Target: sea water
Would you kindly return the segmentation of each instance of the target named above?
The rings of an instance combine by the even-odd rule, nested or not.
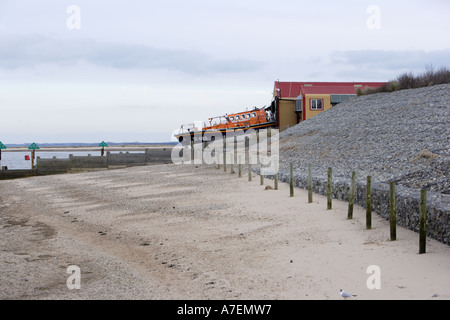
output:
[[[24,160],[27,155],[31,158],[31,151],[5,151],[3,150],[1,154],[1,166],[7,166],[8,170],[31,169],[31,160]],[[42,159],[46,159],[56,157],[59,159],[68,159],[70,154],[74,156],[86,156],[89,154],[92,156],[100,156],[102,152],[98,151],[39,151],[39,150],[35,152],[36,158],[39,157]],[[36,164],[36,159],[34,163]]]

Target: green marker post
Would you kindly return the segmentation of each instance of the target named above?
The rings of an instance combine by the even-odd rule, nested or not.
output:
[[[32,169],[36,168],[35,167],[35,151],[40,149],[40,148],[37,144],[33,142],[28,148],[30,151],[31,149],[31,153]]]
[[[104,155],[104,148],[108,146],[103,140],[99,145],[101,148],[102,146],[101,153],[102,158]]]

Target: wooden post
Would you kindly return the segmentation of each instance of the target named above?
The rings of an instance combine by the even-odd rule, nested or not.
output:
[[[233,174],[235,173],[234,169],[234,165],[236,150],[236,137],[233,137],[233,141],[231,153],[231,157],[230,162],[231,160],[230,167],[231,174]],[[236,160],[237,162],[237,159]]]
[[[310,165],[308,165],[308,203],[312,203],[313,201],[312,184],[312,166]]]
[[[218,153],[214,154],[216,155],[217,167],[217,169],[220,169],[221,161],[220,157],[220,153],[217,152],[217,150],[213,151]]]
[[[356,172],[352,172],[351,189],[350,188],[349,200],[348,215],[348,219],[352,219],[353,217],[354,202],[355,196],[355,188]]]
[[[291,162],[290,167],[290,197],[294,197],[294,193],[293,176],[293,165]]]
[[[33,142],[28,148],[30,151],[31,149],[31,169],[35,169],[35,151],[40,148],[39,147],[36,143]]]
[[[278,162],[279,161],[275,160],[275,170],[276,170],[274,174],[274,190],[278,190],[278,173],[279,167]]]
[[[372,203],[371,184],[371,176],[368,176],[367,179],[367,183],[366,190],[367,188],[366,197],[366,229],[369,230],[371,229],[372,211]]]
[[[274,176],[274,190],[278,190],[278,172],[276,172]]]
[[[245,159],[248,159],[248,163],[250,163],[250,151],[249,153],[250,145],[249,147],[250,143],[250,139],[246,134],[244,142],[244,148],[245,152],[244,156],[244,164],[246,160]]]
[[[395,242],[396,238],[396,212],[395,193],[395,182],[391,181],[393,182],[390,182],[390,240]]]
[[[328,184],[327,201],[327,209],[330,210],[332,209],[332,167],[328,168]]]
[[[249,162],[248,167],[248,181],[252,181],[251,165]]]
[[[35,167],[35,152],[34,148],[31,152],[31,156],[32,164],[31,168],[34,169]]]
[[[260,164],[260,185],[263,185],[264,183],[264,179],[263,168]]]
[[[226,172],[226,150],[227,152],[226,147],[226,139],[224,136],[223,143],[223,160],[224,172]]]
[[[241,160],[241,156],[239,156],[238,171],[238,175],[240,179],[242,176],[242,169]]]
[[[190,155],[191,153],[191,161],[194,161],[194,143],[193,136],[191,136],[191,139],[190,144],[191,150]]]
[[[423,254],[426,253],[426,231],[427,209],[427,191],[425,190],[421,190],[420,207],[420,228],[419,233],[420,237],[419,238],[419,254]]]

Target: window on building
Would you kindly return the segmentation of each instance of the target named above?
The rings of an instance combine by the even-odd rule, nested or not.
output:
[[[246,118],[248,119],[252,118],[251,117],[250,113],[246,115]]]
[[[302,100],[296,100],[295,103],[295,112],[302,112]]]
[[[252,115],[252,117],[256,117],[257,116],[255,112],[253,112]]]
[[[234,121],[234,116],[231,116],[229,117],[230,121]]]
[[[323,110],[323,100],[321,99],[313,99],[309,100],[311,101],[311,110]]]
[[[236,115],[236,120],[239,121],[240,120],[240,116],[238,115]]]

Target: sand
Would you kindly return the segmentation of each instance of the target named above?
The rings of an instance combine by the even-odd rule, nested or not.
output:
[[[397,228],[397,241],[389,241],[389,223],[374,214],[371,230],[365,230],[365,210],[356,205],[353,220],[347,220],[347,203],[333,200],[333,210],[327,210],[326,198],[315,193],[313,203],[308,204],[307,191],[296,188],[294,197],[289,197],[289,186],[281,182],[278,190],[266,190],[266,185],[273,186],[273,181],[266,178],[262,186],[256,174],[249,183],[245,170],[242,178],[209,165],[156,165],[122,169],[0,181],[0,299],[175,299],[266,300],[343,299],[339,294],[340,288],[357,295],[353,300],[386,299],[450,299],[450,247],[431,239],[427,239],[427,253],[419,255],[419,234],[401,227]],[[74,265],[80,268],[80,289],[69,289],[67,283],[69,278],[68,267]]]

